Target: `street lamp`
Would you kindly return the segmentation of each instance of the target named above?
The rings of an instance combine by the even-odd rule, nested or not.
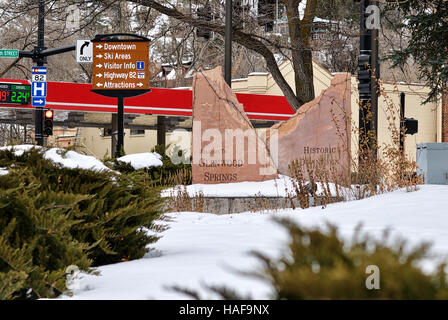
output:
[[[378,53],[378,29],[372,26],[367,26],[368,10],[372,5],[377,5],[377,1],[373,0],[355,0],[355,2],[360,2],[360,54],[358,58],[358,78],[359,82],[358,86],[360,103],[359,116],[359,145],[360,151],[359,158],[360,164],[365,160],[364,157],[369,153],[375,160],[377,157],[377,153],[375,145],[378,137],[377,129],[378,109],[378,82],[379,76]],[[374,19],[380,19],[377,15]]]
[[[225,46],[224,77],[227,84],[231,87],[231,81],[232,73],[231,75],[232,63],[232,20],[232,0],[226,0],[226,5],[225,28]]]

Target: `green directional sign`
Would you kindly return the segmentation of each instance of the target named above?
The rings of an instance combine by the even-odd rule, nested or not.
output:
[[[19,56],[19,50],[11,49],[0,49],[0,58],[18,58]]]

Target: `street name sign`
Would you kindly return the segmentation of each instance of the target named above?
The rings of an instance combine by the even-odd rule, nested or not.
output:
[[[11,49],[0,49],[0,58],[19,58],[19,50]]]
[[[140,40],[119,40],[101,41],[95,40],[93,43],[93,54],[92,81],[93,91],[100,94],[114,96],[118,96],[120,92],[125,96],[131,96],[149,92],[149,41]],[[109,94],[105,91],[111,91]],[[115,95],[111,92],[118,93]]]
[[[77,40],[76,51],[76,61],[79,63],[92,63],[93,57],[93,45],[91,41],[92,40]]]

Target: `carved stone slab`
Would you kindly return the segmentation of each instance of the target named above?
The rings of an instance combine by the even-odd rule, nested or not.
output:
[[[238,101],[235,95],[223,79],[221,66],[211,70],[198,72],[194,75],[193,84],[193,136],[192,147],[193,153],[192,176],[193,183],[201,183],[210,184],[249,181],[262,181],[277,178],[277,171],[267,149],[264,141],[257,134],[245,113],[242,105]]]
[[[278,129],[278,165],[279,173],[289,175],[288,165],[294,160],[304,161],[304,159],[316,160],[324,157],[331,158],[336,164],[336,172],[339,176],[348,178],[350,175],[350,161],[351,157],[350,153],[351,121],[350,117],[351,111],[351,97],[350,74],[346,73],[334,74],[330,87],[324,91],[320,96],[300,107],[296,114],[288,120],[275,124],[271,129]]]

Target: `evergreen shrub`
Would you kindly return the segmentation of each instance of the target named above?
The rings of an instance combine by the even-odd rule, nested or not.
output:
[[[130,164],[114,159],[112,160],[113,164],[112,168],[122,173],[128,174],[142,182],[144,182],[153,186],[162,187],[181,185],[188,185],[192,183],[191,168],[191,164],[182,163],[175,164],[167,153],[169,146],[165,147],[164,145],[157,145],[150,151],[160,154],[162,157],[161,162],[162,160],[163,165],[158,167],[152,167],[135,170]],[[172,149],[173,154],[175,152],[179,158],[183,158],[185,154],[183,150],[176,147]]]
[[[140,258],[148,251],[147,245],[156,242],[159,236],[147,234],[147,230],[162,232],[165,227],[157,222],[165,219],[161,212],[160,190],[146,185],[128,175],[111,172],[98,172],[80,169],[68,169],[43,158],[42,152],[36,148],[19,155],[7,150],[0,151],[0,167],[6,167],[10,174],[0,176],[0,299],[30,297],[23,292],[32,292],[32,297],[51,297],[56,296],[65,290],[65,268],[70,265],[75,265],[81,270],[89,270],[89,266],[96,266]]]
[[[389,232],[385,232],[382,239],[376,239],[361,233],[360,228],[355,231],[352,241],[348,241],[338,238],[337,230],[334,226],[328,225],[328,231],[322,232],[317,229],[306,229],[287,219],[278,220],[289,231],[290,237],[289,249],[279,260],[273,260],[262,254],[254,253],[263,262],[263,272],[255,274],[270,282],[274,292],[273,299],[427,299],[448,299],[448,286],[446,280],[445,263],[439,264],[432,273],[424,273],[421,268],[421,262],[426,258],[430,257],[429,251],[430,247],[427,242],[411,248],[406,241],[397,239],[391,241]],[[369,266],[377,266],[379,271],[379,289],[367,288],[366,282],[373,283],[368,278],[372,273],[365,269]]]

